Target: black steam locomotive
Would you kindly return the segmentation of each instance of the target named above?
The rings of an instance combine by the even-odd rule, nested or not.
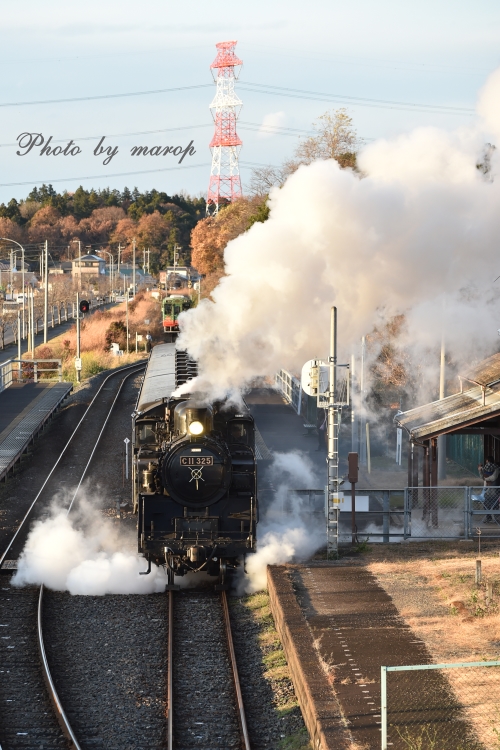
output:
[[[174,585],[174,575],[181,576],[190,571],[205,571],[210,575],[219,577],[218,586],[226,586],[227,570],[236,567],[240,558],[255,550],[258,511],[254,421],[247,409],[237,409],[222,403],[203,405],[197,402],[195,394],[175,398],[171,395],[177,387],[196,375],[196,365],[172,343],[155,346],[150,358],[133,417],[133,493],[134,511],[138,513],[138,548],[148,561],[148,573],[152,563],[167,566],[169,587]]]

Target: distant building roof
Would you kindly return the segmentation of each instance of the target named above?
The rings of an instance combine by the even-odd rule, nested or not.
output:
[[[74,259],[72,262],[75,263],[82,261],[98,261],[103,263],[107,262],[104,259],[92,254],[88,254]]]

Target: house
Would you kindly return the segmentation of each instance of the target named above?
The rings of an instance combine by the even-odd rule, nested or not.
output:
[[[105,274],[105,270],[106,264],[105,260],[95,255],[89,254],[77,258],[72,261],[72,273],[73,277],[83,276],[94,277]]]

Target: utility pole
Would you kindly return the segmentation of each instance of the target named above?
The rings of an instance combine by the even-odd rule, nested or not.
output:
[[[120,265],[121,249],[121,245],[119,242],[118,251],[117,268],[118,280],[119,286],[120,284]]]
[[[76,297],[76,358],[79,362],[80,359],[80,324],[79,293],[77,290]],[[77,365],[76,368],[76,379],[79,383],[81,379],[81,371]],[[77,362],[75,365],[79,364]]]
[[[361,342],[361,357],[360,380],[360,395],[359,418],[359,439],[360,443],[359,448],[359,461],[360,465],[367,466],[366,424],[365,401],[365,380],[366,340],[363,335]]]
[[[358,433],[357,414],[354,405],[354,395],[351,398],[351,452],[358,454]],[[350,375],[351,379],[351,393],[354,394],[355,383],[355,355],[351,354],[351,361]]]
[[[134,236],[133,241],[133,267],[132,271],[133,287],[133,296],[135,299],[136,287],[135,271],[136,257],[136,240]]]
[[[17,322],[17,334],[18,342],[17,340],[18,348],[18,359],[19,361],[18,366],[18,370],[20,374],[21,370],[21,361],[20,363],[21,357],[21,313],[22,312],[18,311]]]
[[[446,478],[446,435],[440,435],[437,440],[438,452],[438,479],[442,480]],[[441,343],[440,368],[440,374],[439,397],[440,400],[445,398],[445,367],[446,363],[445,358],[445,344],[444,331],[443,331]]]
[[[78,289],[81,290],[81,241],[79,240],[73,240],[73,242],[77,242],[79,246],[78,273],[78,278],[79,276],[78,283]]]
[[[48,329],[48,242],[46,239],[45,244],[44,269],[44,344],[47,343]]]
[[[22,295],[23,293],[22,302],[22,337],[24,338],[26,334],[25,331],[25,259],[24,254],[25,256],[24,246],[22,246]]]
[[[34,295],[34,291],[32,288],[31,293],[31,343],[32,359],[34,359],[35,349],[35,318]]]
[[[127,351],[127,355],[129,352],[129,300],[129,296],[128,291],[127,289],[126,298],[126,337]]]

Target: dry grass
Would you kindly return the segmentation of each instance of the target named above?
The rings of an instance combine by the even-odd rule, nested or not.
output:
[[[482,584],[475,585],[477,544],[414,543],[374,549],[367,556],[367,566],[391,597],[400,614],[416,635],[426,644],[434,663],[449,663],[500,660],[500,543],[488,543],[481,552],[482,566]],[[499,739],[496,729],[500,726],[500,669],[472,669],[466,670],[449,669],[444,672],[478,737],[486,748],[500,748]],[[493,598],[488,597],[488,583],[493,584]]]
[[[129,304],[129,354],[124,353],[124,357],[115,357],[109,350],[109,342],[116,337],[107,335],[111,325],[126,322],[126,302],[108,311],[97,311],[83,321],[81,325],[80,344],[82,363],[82,380],[100,372],[134,362],[145,355],[145,334],[149,329],[155,342],[161,342],[163,338],[160,304],[155,299],[140,292],[133,302]],[[76,355],[76,324],[70,330],[51,340],[48,344],[37,347],[35,351],[35,358],[51,359],[52,357],[63,361],[63,380],[76,382],[76,372],[74,366],[74,359]],[[138,343],[138,354],[135,353],[135,332],[143,336],[143,341]],[[125,351],[126,339],[125,334],[119,342]],[[149,324],[145,324],[144,320],[149,320]]]

